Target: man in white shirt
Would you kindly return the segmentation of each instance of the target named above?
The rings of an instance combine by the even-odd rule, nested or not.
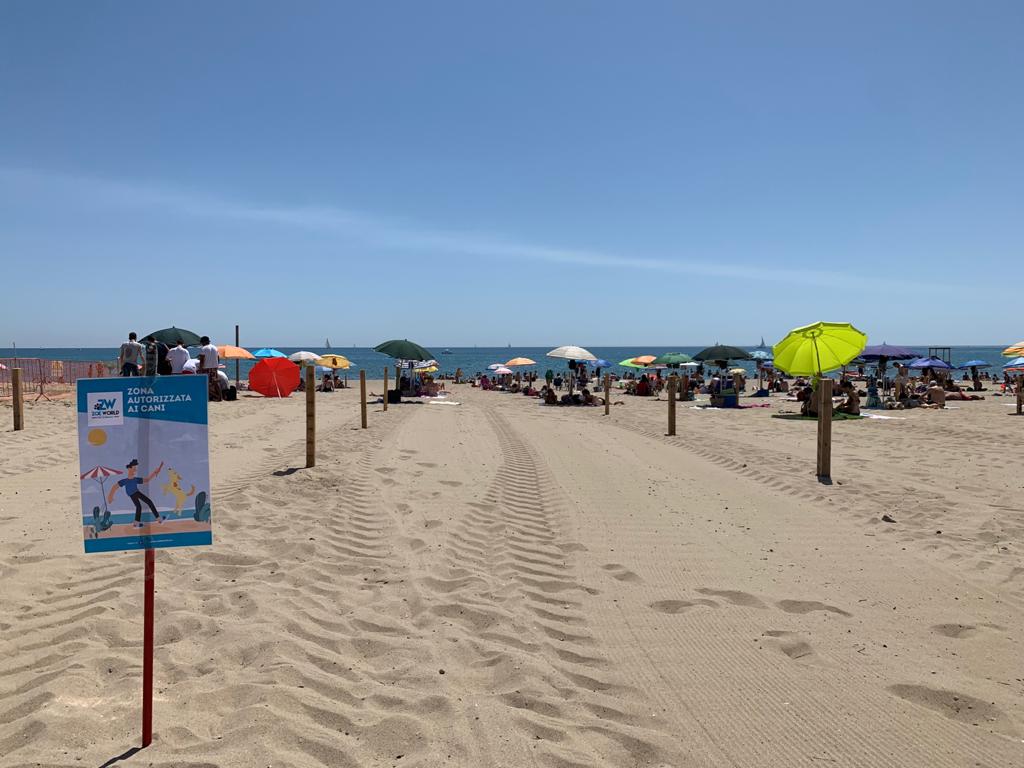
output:
[[[211,400],[221,401],[222,397],[220,385],[217,375],[219,363],[219,353],[217,347],[211,343],[209,337],[203,336],[200,340],[202,345],[199,351],[201,373],[207,375],[209,382],[208,392]]]
[[[137,340],[137,334],[134,332],[129,333],[128,341],[123,343],[120,348],[118,362],[121,377],[140,376],[139,360],[143,357],[144,348]]]
[[[178,340],[176,345],[166,353],[165,358],[171,368],[172,375],[181,374],[190,357],[188,350],[185,348],[182,340]]]

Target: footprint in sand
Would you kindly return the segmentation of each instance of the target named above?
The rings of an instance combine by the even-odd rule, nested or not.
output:
[[[751,594],[735,590],[722,590],[707,588],[701,588],[696,591],[702,594],[720,597],[732,604],[744,607],[749,607],[762,609],[768,607],[760,599]]]
[[[714,600],[704,599],[699,599],[694,601],[684,600],[667,600],[657,601],[649,604],[649,607],[657,611],[668,614],[678,614],[683,613],[692,608],[699,606],[704,606],[714,608],[720,607]]]
[[[955,691],[931,688],[927,686],[910,684],[896,684],[888,687],[889,692],[905,700],[932,710],[948,718],[958,722],[978,726],[983,726],[1014,737],[1019,736],[1019,731],[1010,718],[992,703]]]
[[[782,600],[777,603],[778,607],[789,613],[804,614],[814,611],[821,611],[833,613],[846,617],[852,616],[852,614],[839,608],[816,601]]]
[[[638,582],[642,581],[641,577],[626,568],[620,564],[615,563],[611,563],[602,566],[603,569],[609,572],[612,577],[620,581],[631,582]]]
[[[447,486],[452,487],[458,487],[464,484],[460,481],[446,480],[441,480],[440,483]]]
[[[795,632],[780,630],[770,630],[763,633],[763,637],[768,638],[764,643],[766,647],[774,647],[791,659],[806,662],[818,660],[813,648],[802,636]]]

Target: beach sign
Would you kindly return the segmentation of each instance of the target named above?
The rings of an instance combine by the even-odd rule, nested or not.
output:
[[[204,376],[179,375],[171,376],[82,379],[77,382],[77,413],[79,448],[82,529],[85,553],[164,548],[212,544],[207,407],[208,378]]]

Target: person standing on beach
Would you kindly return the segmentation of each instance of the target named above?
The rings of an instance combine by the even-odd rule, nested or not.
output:
[[[180,374],[183,372],[185,364],[189,361],[190,357],[188,350],[184,346],[183,341],[179,339],[174,347],[166,352],[165,359],[169,366],[169,373],[173,375]]]
[[[143,353],[143,347],[137,340],[137,335],[134,331],[129,333],[127,342],[121,344],[118,361],[121,377],[135,376],[139,376],[140,372],[138,362]]]
[[[165,359],[168,348],[166,344],[160,342],[151,335],[143,339],[145,346],[145,354],[144,359],[145,365],[144,372],[144,376],[168,375],[170,371]]]
[[[111,488],[107,500],[108,504],[113,503],[114,497],[118,488],[122,487],[135,506],[135,520],[132,527],[142,527],[141,519],[142,509],[142,502],[149,507],[157,522],[162,523],[164,519],[157,510],[152,500],[139,490],[139,486],[149,482],[158,476],[164,465],[162,461],[155,471],[144,478],[137,477],[139,463],[137,459],[133,459],[126,465],[127,477],[120,480]]]
[[[222,401],[222,397],[219,379],[217,375],[219,363],[219,353],[217,347],[212,344],[208,336],[204,336],[200,338],[201,346],[199,354],[201,372],[208,377],[208,393],[210,401]]]

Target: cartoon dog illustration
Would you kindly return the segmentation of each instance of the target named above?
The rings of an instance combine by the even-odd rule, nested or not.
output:
[[[164,493],[173,496],[176,501],[173,512],[179,517],[181,516],[186,499],[194,494],[196,490],[194,483],[186,494],[180,485],[181,477],[173,468],[168,468],[167,472],[169,481],[161,486]]]

